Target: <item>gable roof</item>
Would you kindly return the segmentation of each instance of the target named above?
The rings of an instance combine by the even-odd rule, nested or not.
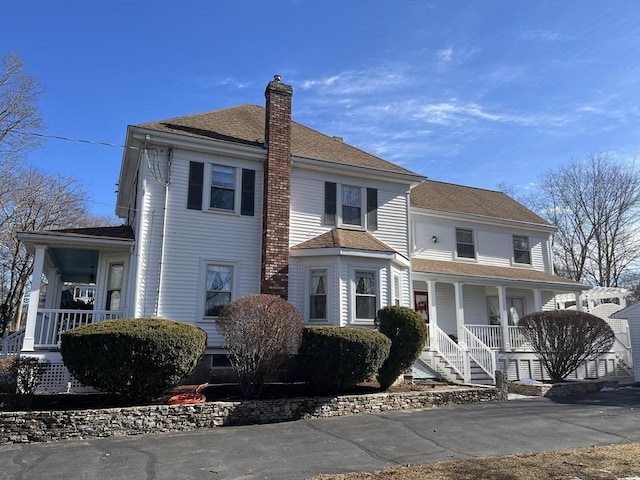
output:
[[[474,277],[478,277],[487,280],[511,280],[552,284],[558,287],[566,288],[571,291],[579,291],[588,289],[589,287],[574,281],[559,276],[536,270],[523,268],[503,267],[471,263],[414,258],[412,261],[412,267],[415,272],[420,272],[455,276]]]
[[[140,124],[137,127],[200,138],[210,138],[265,148],[265,124],[266,112],[264,107],[248,104],[197,114]],[[322,160],[356,166],[372,168],[406,174],[417,175],[411,171],[347,144],[338,138],[328,136],[292,120],[291,137],[291,152],[293,156],[311,159]]]
[[[390,253],[395,253],[393,249],[367,232],[354,230],[336,228],[325,233],[292,247],[293,250],[312,249],[339,248]]]
[[[446,212],[452,212],[506,220],[512,220],[547,226],[551,226],[548,222],[507,195],[501,192],[429,180],[426,180],[411,190],[411,206]]]

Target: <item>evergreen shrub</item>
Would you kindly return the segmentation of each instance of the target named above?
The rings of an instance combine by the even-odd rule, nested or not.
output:
[[[338,393],[361,382],[374,378],[389,353],[391,341],[386,337],[377,331],[361,327],[341,327],[305,326],[303,330],[302,342],[298,355],[300,374],[312,390],[318,393]]]
[[[403,372],[410,368],[419,356],[424,347],[427,337],[427,329],[424,321],[420,315],[411,308],[399,306],[387,306],[378,311],[376,322],[379,331],[391,340],[391,346],[389,355],[378,372],[378,380],[383,391],[388,389]]]
[[[65,366],[83,384],[105,392],[112,392],[120,394],[125,402],[132,404],[149,400],[159,396],[178,384],[195,369],[206,348],[207,338],[206,332],[196,326],[181,322],[155,318],[116,319],[71,329],[63,333],[61,339],[61,352]]]

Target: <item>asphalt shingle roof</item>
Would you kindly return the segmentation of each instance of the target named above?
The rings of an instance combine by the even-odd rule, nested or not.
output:
[[[412,268],[416,272],[478,277],[496,279],[544,282],[565,285],[574,289],[579,289],[584,286],[579,283],[559,276],[536,270],[524,268],[519,268],[503,267],[462,262],[432,260],[428,259],[414,258],[412,261]]]
[[[412,206],[447,212],[453,212],[500,219],[513,220],[541,225],[550,226],[548,222],[507,195],[501,192],[429,180],[426,180],[411,190],[411,202]]]
[[[219,110],[142,124],[137,127],[201,138],[213,138],[232,142],[264,147],[265,139],[265,108],[255,105],[246,104]],[[292,120],[291,143],[292,156],[322,160],[414,175],[416,174],[398,165],[392,163],[347,144],[340,139],[328,136]]]
[[[297,245],[291,248],[296,250],[307,249],[342,248],[357,250],[373,251],[389,253],[395,252],[392,248],[377,239],[372,235],[363,231],[336,228],[332,230]]]

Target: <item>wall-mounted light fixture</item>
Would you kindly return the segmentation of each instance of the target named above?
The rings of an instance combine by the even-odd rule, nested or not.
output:
[[[431,238],[432,243],[436,244],[438,241],[438,237],[434,235]]]
[[[95,283],[96,276],[94,271],[95,267],[91,265],[90,269],[91,269],[90,273],[88,277],[88,283]]]

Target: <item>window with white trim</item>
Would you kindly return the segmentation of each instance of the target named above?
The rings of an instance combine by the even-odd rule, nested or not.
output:
[[[256,174],[255,170],[216,164],[208,164],[192,161],[189,165],[189,172],[187,196],[187,208],[191,210],[203,210],[231,212],[247,216],[254,216],[255,206],[255,190]],[[204,181],[207,177],[210,181]]]
[[[232,292],[233,267],[226,265],[207,264],[205,276],[205,300],[204,317],[217,317],[221,313],[225,306],[231,302]]]
[[[342,185],[342,223],[346,225],[358,226],[362,226],[362,211],[361,188],[347,185]]]
[[[354,228],[365,228],[371,231],[378,229],[378,217],[377,213],[378,205],[378,190],[374,188],[369,188],[350,185],[341,185],[331,182],[325,182],[325,193],[324,224],[329,225],[342,226]]]
[[[309,302],[309,320],[316,322],[326,321],[327,317],[327,270],[323,269],[321,270],[310,270],[310,277]]]
[[[355,316],[356,320],[374,320],[376,315],[378,301],[377,296],[376,273],[372,271],[355,271]]]
[[[525,313],[525,302],[524,298],[512,297],[507,297],[506,302],[508,317],[508,325],[515,326],[518,324],[519,319],[523,317]],[[500,325],[499,296],[487,296],[486,298],[488,318],[490,325]]]
[[[456,228],[456,236],[457,258],[475,258],[475,250],[474,237],[473,230],[468,229]]]
[[[211,167],[211,180],[210,203],[210,208],[235,211],[235,191],[236,185],[235,172],[235,168],[227,166],[213,164]]]
[[[399,306],[401,305],[400,288],[400,275],[398,274],[394,274],[393,277],[393,299],[394,305]]]
[[[531,264],[531,255],[530,250],[529,241],[528,237],[524,236],[517,235],[513,235],[513,248],[514,262],[521,264]]]

